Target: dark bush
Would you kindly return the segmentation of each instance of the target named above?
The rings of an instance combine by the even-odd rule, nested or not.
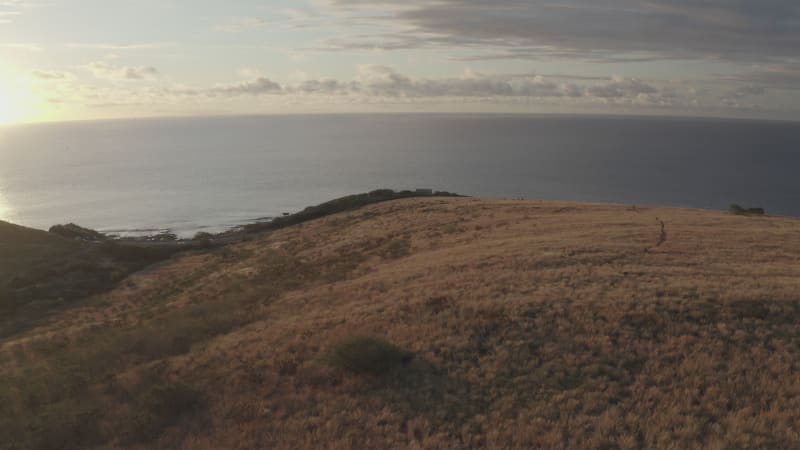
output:
[[[136,402],[130,416],[126,418],[128,422],[122,427],[130,427],[129,439],[134,442],[147,442],[157,437],[162,430],[178,422],[182,417],[204,411],[206,404],[205,398],[200,390],[181,382],[157,382],[153,385],[151,380],[143,392],[137,393]]]
[[[423,303],[424,308],[430,312],[434,314],[438,314],[446,310],[452,306],[454,302],[450,297],[446,296],[437,296],[435,297],[430,297],[426,300]]]
[[[159,233],[148,237],[147,240],[155,242],[172,242],[178,240],[178,236],[174,233],[167,231],[163,231]]]
[[[55,225],[50,228],[48,232],[70,239],[74,239],[88,241],[100,241],[108,239],[107,236],[97,231],[79,226],[73,223],[70,223],[65,225]]]
[[[103,252],[109,256],[117,260],[127,262],[143,264],[150,264],[164,260],[183,249],[176,246],[150,246],[124,243],[117,241],[107,241],[100,247]]]
[[[762,208],[745,208],[737,204],[733,204],[729,207],[729,211],[734,214],[741,215],[764,215],[766,211]]]
[[[413,191],[403,191],[397,192],[391,189],[379,189],[366,193],[346,196],[317,205],[306,208],[300,212],[286,216],[276,218],[268,222],[251,224],[243,227],[244,231],[251,233],[278,229],[308,221],[336,213],[353,210],[368,205],[397,199],[419,197],[441,197],[445,196],[456,197],[460,195],[447,192],[439,191],[433,193],[429,190]]]
[[[341,340],[332,345],[327,356],[327,360],[332,366],[360,374],[381,375],[394,369],[408,365],[414,357],[413,353],[403,350],[385,339],[373,336],[361,335],[352,335]]]
[[[384,257],[390,259],[396,259],[401,257],[406,256],[410,253],[411,247],[410,243],[406,240],[389,240],[383,247],[381,252]]]

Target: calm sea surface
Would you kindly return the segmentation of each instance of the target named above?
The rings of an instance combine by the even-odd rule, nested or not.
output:
[[[0,219],[39,228],[68,221],[110,232],[132,233],[169,229],[187,237],[198,231],[217,231],[239,224],[292,211],[342,195],[380,188],[430,188],[480,196],[515,197],[683,206],[725,209],[730,203],[765,207],[769,213],[800,216],[800,123],[691,119],[493,115],[323,115],[139,120],[60,124],[0,128]]]

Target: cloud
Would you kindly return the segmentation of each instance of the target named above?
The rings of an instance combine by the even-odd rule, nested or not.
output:
[[[483,54],[513,58],[535,58],[550,55],[587,58],[696,59],[714,58],[739,61],[751,61],[800,57],[800,2],[793,0],[555,0],[534,3],[529,0],[442,0],[412,3],[404,0],[329,0],[330,7],[362,15],[367,11],[385,11],[383,15],[373,14],[373,23],[402,26],[404,30],[349,37],[332,42],[333,46],[361,48],[373,47],[386,49],[439,47],[471,49]]]
[[[755,97],[759,97],[767,94],[768,90],[761,86],[751,85],[747,85],[735,89],[729,90],[720,97],[720,102],[727,107],[736,108],[741,108],[743,107],[752,108],[756,106],[752,104],[744,103],[743,102],[751,101]]]
[[[266,25],[269,23],[266,19],[259,17],[253,17],[251,18],[240,18],[230,19],[213,27],[215,31],[232,33],[241,32],[249,29],[261,27]]]
[[[678,95],[667,96],[658,88],[642,80],[616,76],[609,78],[563,76],[559,77],[547,77],[535,74],[485,74],[467,71],[460,77],[429,79],[415,79],[401,73],[390,67],[377,65],[363,65],[358,68],[357,78],[350,84],[350,92],[375,97],[398,97],[414,99],[449,98],[480,98],[488,100],[508,98],[531,99],[561,99],[565,101],[587,101],[602,100],[608,102],[632,102],[659,104],[670,103]],[[582,79],[583,83],[574,82]]]
[[[733,75],[721,75],[720,78],[724,80],[741,82],[758,85],[765,85],[774,88],[779,89],[800,90],[800,63],[779,63],[773,64],[759,65],[747,72]]]
[[[734,94],[742,97],[757,96],[761,96],[767,94],[767,89],[761,86],[750,85],[748,86],[744,86],[735,90]]]
[[[147,81],[156,79],[159,75],[157,70],[152,67],[139,67],[119,66],[110,64],[103,62],[93,62],[83,67],[93,74],[96,78],[117,81]]]
[[[316,78],[305,74],[295,77],[293,82],[282,84],[264,76],[254,69],[243,69],[239,74],[249,78],[243,81],[221,84],[208,88],[166,87],[160,89],[160,95],[167,97],[188,97],[233,98],[245,96],[328,96],[349,97],[353,99],[401,99],[423,102],[436,99],[470,99],[489,102],[500,99],[532,99],[614,103],[671,104],[681,100],[683,96],[674,88],[662,89],[642,80],[616,76],[609,78],[564,76],[560,78],[531,74],[486,74],[467,70],[460,77],[417,78],[404,74],[389,66],[370,64],[358,65],[355,76],[350,80],[339,80],[327,78]],[[116,77],[125,72],[123,68],[103,66],[103,73],[113,73]]]
[[[358,69],[355,86],[358,86],[358,91],[372,96],[420,98],[429,97],[509,97],[513,96],[532,97],[561,97],[566,95],[565,89],[557,83],[546,80],[540,76],[501,77],[469,72],[458,78],[424,79],[413,79],[389,67],[380,65],[361,65]]]
[[[72,73],[64,71],[53,71],[35,70],[31,72],[31,77],[37,80],[47,81],[60,80],[68,80],[73,78]]]
[[[28,43],[0,43],[0,49],[8,49],[28,51],[35,52],[43,51],[42,47],[36,44]]]
[[[70,48],[105,50],[142,50],[159,49],[171,46],[171,44],[161,43],[149,43],[144,42],[140,43],[70,43],[64,44],[65,47]]]
[[[293,86],[290,86],[287,91],[293,93],[316,95],[349,95],[360,91],[360,87],[357,83],[349,82],[343,82],[332,79],[309,79],[304,80]]]
[[[514,75],[510,76],[488,75],[467,71],[460,77],[430,79],[413,78],[387,66],[368,64],[358,66],[354,80],[346,81],[325,78],[317,79],[306,76],[292,84],[282,85],[251,70],[244,71],[242,75],[255,75],[255,78],[241,82],[222,85],[200,92],[211,96],[272,95],[279,94],[376,97],[417,99],[451,97],[535,97],[539,98],[554,97],[581,97],[585,91],[582,87],[571,83],[551,81],[537,75]]]
[[[265,77],[259,77],[252,80],[218,86],[208,90],[205,93],[211,96],[235,96],[248,95],[255,96],[269,94],[278,94],[283,92],[283,88],[280,84]]]
[[[732,111],[755,108],[767,92],[766,88],[756,84],[741,84],[738,89],[730,89],[728,85],[687,81],[651,80],[613,76],[609,77],[561,75],[544,75],[532,73],[484,73],[466,70],[459,76],[429,78],[412,76],[389,66],[364,64],[357,67],[350,79],[334,79],[298,73],[282,83],[269,78],[254,69],[241,69],[242,80],[205,87],[176,84],[165,77],[160,77],[152,83],[121,83],[105,84],[89,83],[84,80],[57,72],[40,71],[33,75],[36,79],[53,83],[38,83],[42,97],[60,102],[87,105],[148,105],[152,107],[182,105],[220,105],[238,101],[253,105],[283,103],[327,105],[365,105],[390,104],[419,105],[464,104],[496,107],[501,105],[570,107],[576,110],[599,107],[606,108],[669,108],[682,111],[710,110],[714,108],[727,108]],[[113,74],[112,79],[120,78],[131,69],[119,66],[94,66],[104,74]],[[245,100],[252,97],[258,101]]]
[[[23,14],[23,8],[25,5],[23,0],[2,0],[0,3],[0,25],[5,24],[11,23],[15,18]]]
[[[614,76],[610,82],[594,85],[589,88],[590,95],[600,98],[609,99],[631,98],[643,95],[656,94],[660,92],[657,88],[638,79],[632,78],[626,79],[619,76]]]
[[[662,91],[651,84],[641,80],[615,76],[610,78],[562,76],[564,78],[546,77],[535,74],[485,74],[467,70],[460,77],[416,78],[404,74],[389,66],[370,64],[358,65],[354,78],[350,80],[339,80],[324,78],[315,78],[304,74],[291,83],[281,84],[263,76],[251,69],[244,71],[242,75],[252,75],[253,78],[242,82],[220,85],[211,89],[193,91],[191,95],[204,95],[216,97],[256,96],[263,95],[342,96],[366,99],[392,98],[419,101],[435,99],[479,99],[487,101],[494,99],[563,99],[567,101],[576,101],[633,102],[659,104],[670,103],[680,98],[675,89]]]

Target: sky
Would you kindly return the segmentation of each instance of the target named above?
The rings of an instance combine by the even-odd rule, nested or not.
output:
[[[484,112],[690,115],[800,120],[800,0],[459,0],[0,0],[0,124],[133,117],[351,112]]]

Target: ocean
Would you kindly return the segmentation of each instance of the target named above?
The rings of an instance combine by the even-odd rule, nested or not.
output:
[[[475,196],[566,200],[726,209],[732,203],[765,208],[770,214],[800,216],[800,123],[690,118],[584,116],[410,114],[315,115],[129,120],[30,125],[0,128],[0,219],[44,230],[53,224],[72,222],[106,232],[131,235],[169,230],[188,237],[199,231],[213,232],[293,211],[343,195],[381,188],[428,188]]]

